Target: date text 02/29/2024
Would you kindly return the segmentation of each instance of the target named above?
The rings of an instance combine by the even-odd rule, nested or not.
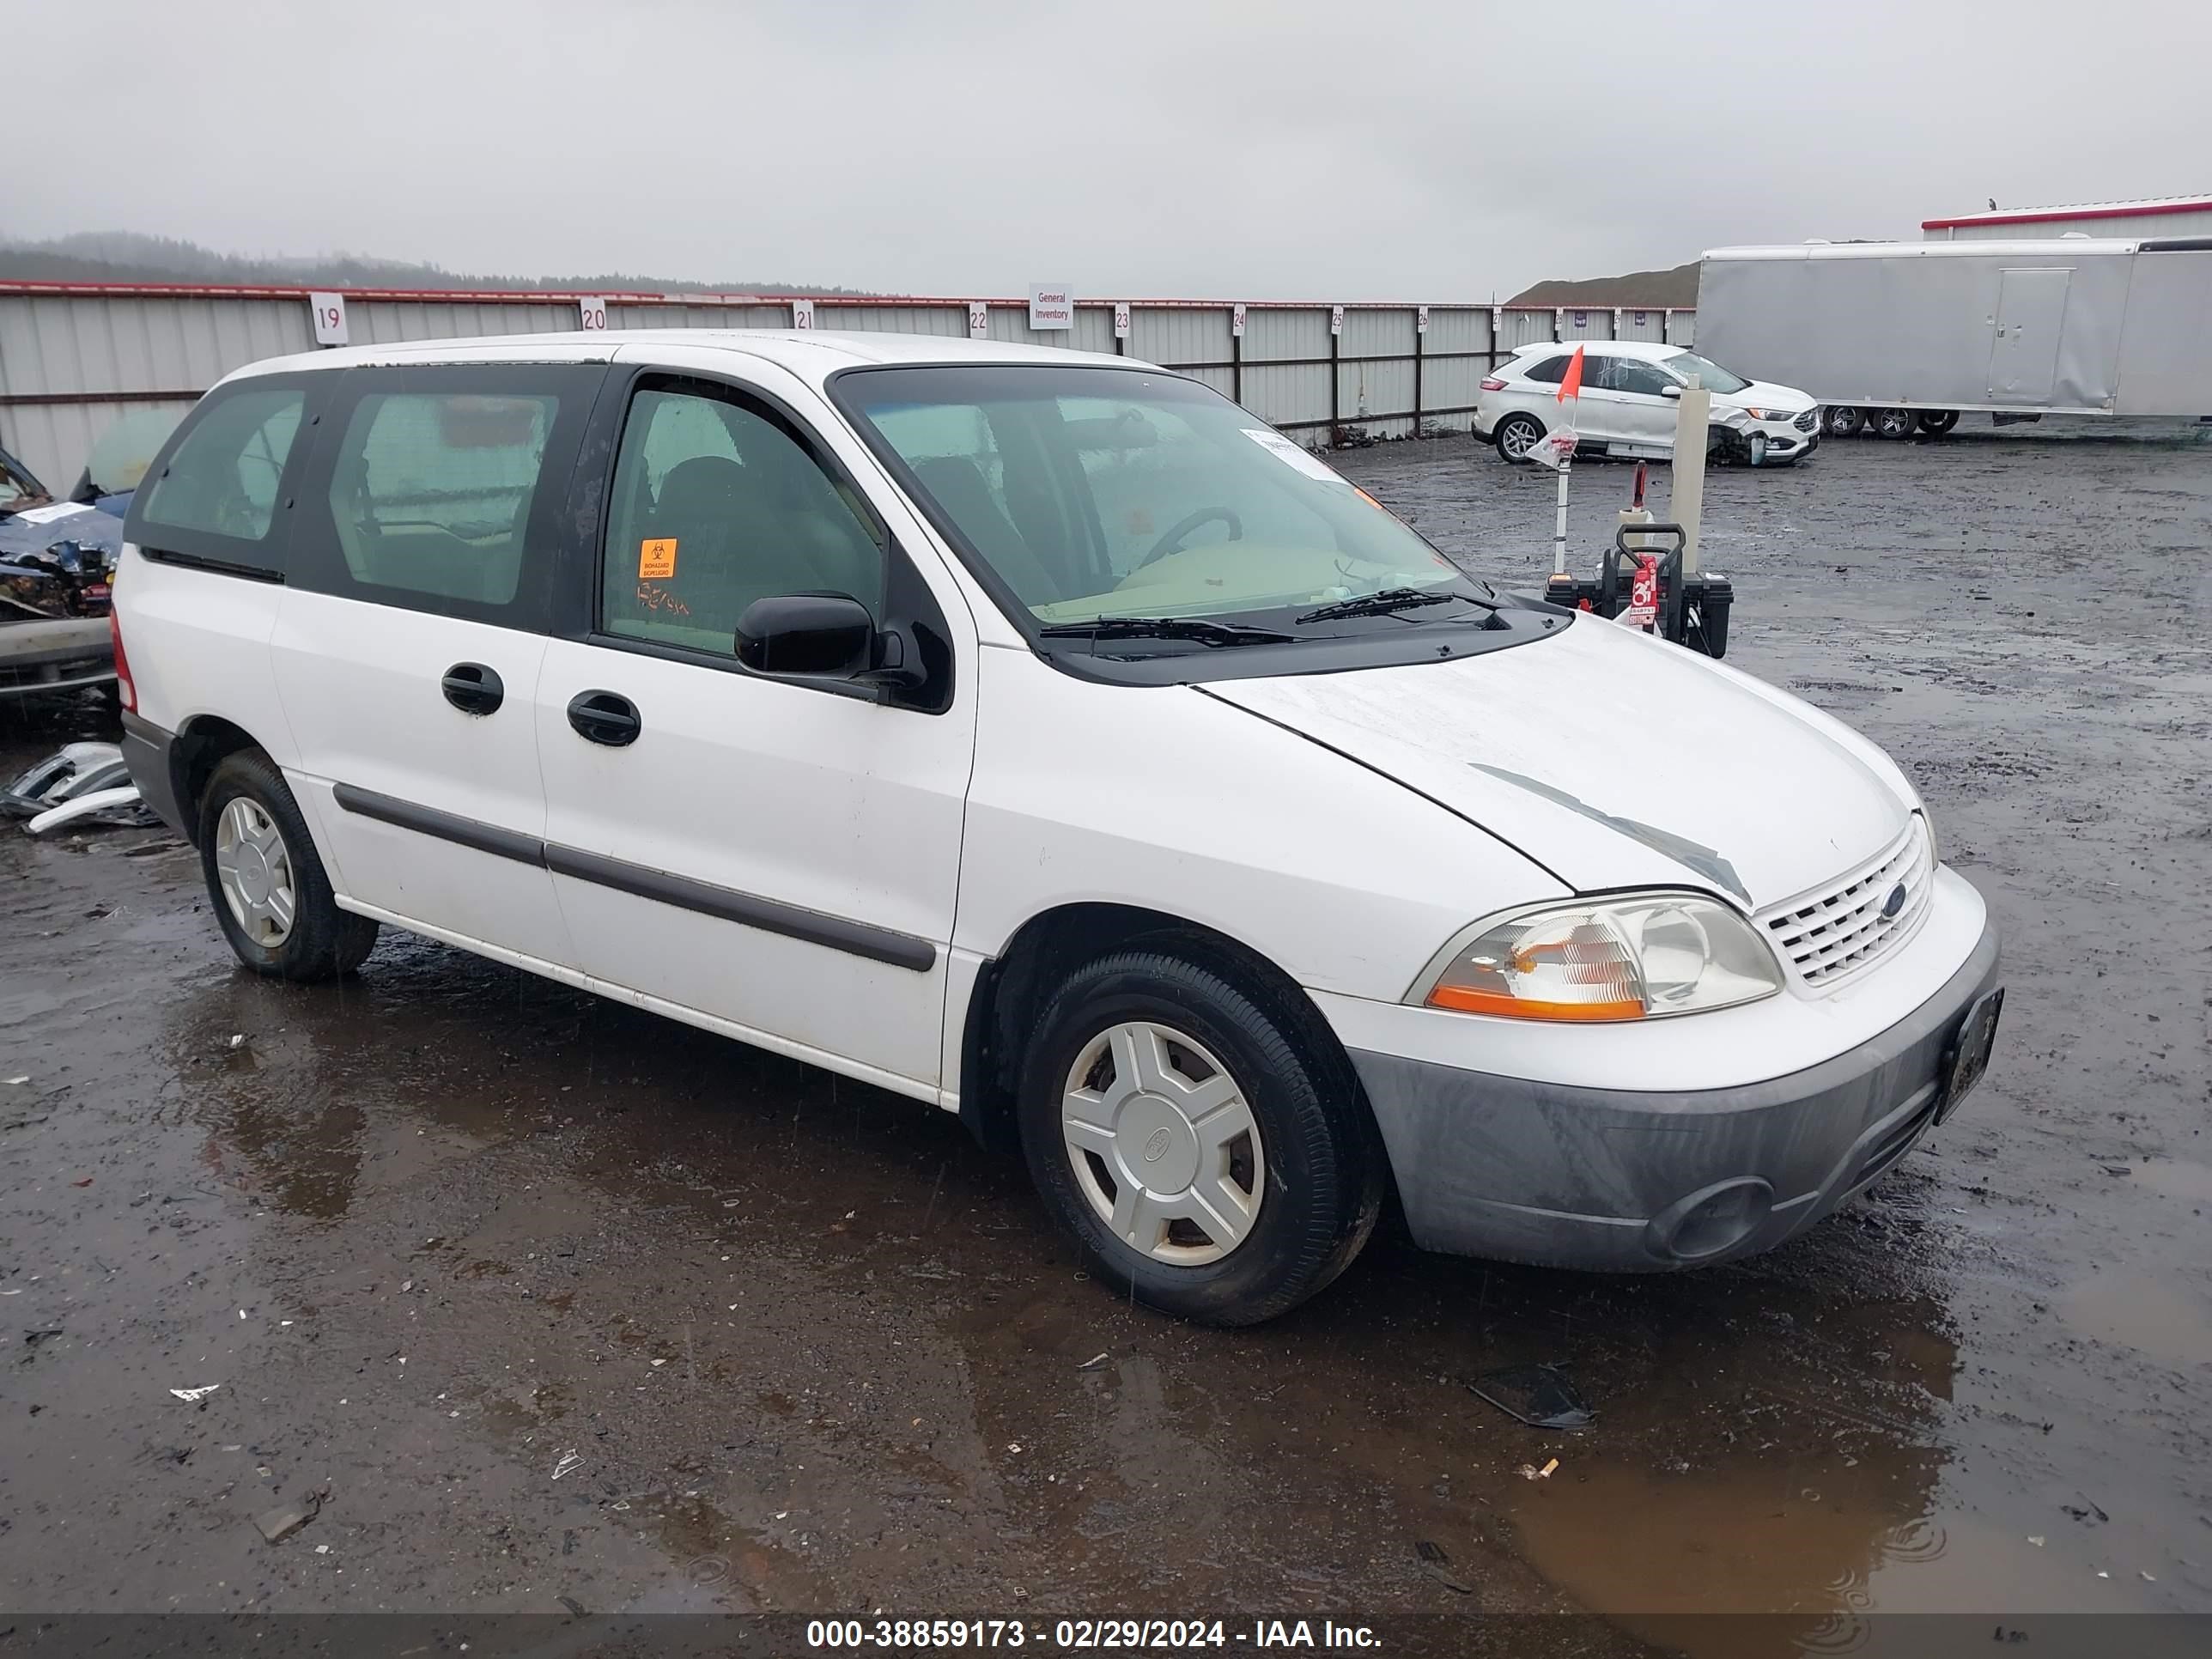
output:
[[[1295,1620],[1255,1620],[1248,1630],[1231,1630],[1221,1620],[1066,1619],[1032,1627],[1021,1619],[849,1620],[809,1620],[805,1633],[808,1647],[835,1650],[1036,1647],[1048,1652],[1173,1650],[1241,1646],[1260,1649],[1376,1649],[1381,1642],[1370,1626]]]

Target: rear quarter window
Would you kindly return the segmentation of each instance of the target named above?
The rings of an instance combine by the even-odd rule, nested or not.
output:
[[[272,544],[284,484],[315,388],[295,380],[288,383],[247,381],[216,390],[185,422],[131,502],[128,534],[143,545],[270,568],[282,568],[282,556]]]

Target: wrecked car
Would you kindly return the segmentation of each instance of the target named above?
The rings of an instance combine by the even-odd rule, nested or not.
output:
[[[122,520],[90,504],[60,501],[14,456],[0,449],[0,698],[17,697],[112,684],[115,678],[108,614],[112,574],[122,543]]]

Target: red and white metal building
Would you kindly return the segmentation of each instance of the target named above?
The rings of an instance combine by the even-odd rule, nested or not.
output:
[[[2039,240],[2078,234],[2103,239],[2139,240],[2212,236],[2212,195],[1990,210],[1927,220],[1922,225],[1924,240]]]

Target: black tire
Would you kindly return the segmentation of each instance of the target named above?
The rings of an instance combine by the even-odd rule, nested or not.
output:
[[[198,805],[198,839],[211,909],[239,961],[258,974],[297,981],[325,981],[352,972],[367,957],[378,939],[378,922],[339,908],[299,807],[274,763],[259,750],[244,750],[227,757],[216,766]],[[235,913],[218,873],[217,848],[222,813],[240,798],[252,802],[276,828],[292,873],[292,922],[280,942],[265,943],[250,935]]]
[[[1526,453],[1527,444],[1533,444],[1546,434],[1547,429],[1541,421],[1525,412],[1515,412],[1502,418],[1494,430],[1493,441],[1501,459],[1512,465],[1523,465],[1529,464]],[[1517,429],[1527,432],[1528,436],[1520,453],[1512,453],[1508,434]]]
[[[1923,411],[1918,417],[1919,430],[1929,435],[1940,436],[1948,433],[1955,427],[1960,418],[1958,411],[1952,410]]]
[[[1024,1055],[1017,1105],[1021,1139],[1033,1179],[1055,1222],[1079,1246],[1091,1272],[1121,1294],[1175,1316],[1218,1326],[1253,1325],[1278,1316],[1327,1286],[1358,1255],[1382,1209],[1385,1158],[1349,1063],[1296,995],[1257,984],[1231,969],[1139,944],[1076,969],[1049,1000]],[[1079,1184],[1060,1124],[1063,1085],[1084,1051],[1112,1025],[1132,1021],[1155,1022],[1187,1035],[1217,1056],[1249,1105],[1267,1169],[1250,1232],[1219,1259],[1196,1267],[1165,1263],[1121,1240]]]
[[[1825,412],[1825,422],[1828,435],[1838,438],[1855,437],[1866,424],[1866,411],[1857,406],[1837,405],[1829,407]]]
[[[1918,428],[1918,417],[1916,411],[1899,408],[1883,408],[1875,411],[1872,428],[1875,435],[1883,439],[1900,441],[1910,439]]]

